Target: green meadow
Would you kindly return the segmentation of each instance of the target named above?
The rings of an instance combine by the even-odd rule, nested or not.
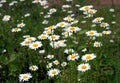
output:
[[[95,1],[79,0],[13,0],[1,0],[0,3],[0,83],[120,83],[120,6],[116,6],[115,4],[106,6],[102,6],[98,0],[94,2]]]

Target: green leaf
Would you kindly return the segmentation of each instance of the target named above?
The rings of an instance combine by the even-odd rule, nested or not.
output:
[[[82,30],[78,33],[81,34],[83,34],[89,30]]]

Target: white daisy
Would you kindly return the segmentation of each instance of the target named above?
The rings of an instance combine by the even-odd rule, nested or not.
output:
[[[83,72],[88,71],[86,70],[90,70],[90,65],[88,63],[84,64],[85,63],[78,65],[77,70]]]
[[[28,80],[32,78],[32,75],[30,73],[26,73],[24,74],[20,74],[19,77],[19,81],[24,81],[22,82],[26,81],[30,81]]]
[[[52,77],[57,76],[60,72],[60,70],[58,69],[52,69],[47,72],[48,76]]]
[[[50,36],[49,37],[50,41],[54,41],[59,39],[61,37],[58,35],[52,35]]]
[[[52,64],[58,65],[60,63],[58,62],[60,61],[56,60],[52,62],[54,63]]]
[[[38,39],[43,40],[48,38],[48,35],[46,34],[42,34],[38,36]]]
[[[35,49],[37,49],[42,46],[42,43],[39,41],[34,41],[36,42],[32,42],[29,46],[29,48],[37,50]]]
[[[67,60],[71,60],[74,61],[78,59],[79,59],[79,55],[76,53],[72,54],[67,57]]]
[[[38,66],[34,65],[33,65],[28,68],[32,71],[37,71],[38,70]]]
[[[85,33],[87,34],[85,35],[90,36],[96,36],[97,35],[97,31],[93,30],[91,30]]]
[[[94,47],[101,47],[102,45],[102,43],[100,42],[96,42],[95,40],[94,45]]]
[[[93,59],[96,58],[96,55],[92,53],[93,54],[84,54],[86,55],[82,56],[82,60],[87,62],[88,61]]]
[[[103,20],[105,19],[102,17],[98,17],[96,18],[91,22],[96,23],[101,23],[102,19]]]
[[[18,32],[22,30],[19,28],[14,28],[13,27],[12,32]]]
[[[5,15],[2,20],[3,21],[9,21],[11,17],[10,15]]]

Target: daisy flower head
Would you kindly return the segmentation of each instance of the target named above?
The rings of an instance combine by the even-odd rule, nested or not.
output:
[[[42,45],[43,44],[39,41],[34,41],[36,42],[32,42],[29,46],[29,48],[36,50],[37,49],[41,47]]]
[[[11,16],[9,15],[5,15],[2,20],[3,21],[7,22],[8,21],[10,20]]]
[[[22,47],[23,46],[29,46],[30,42],[28,41],[24,41],[20,43]]]
[[[63,67],[67,66],[67,62],[62,62],[61,65]]]
[[[75,18],[73,18],[69,16],[70,17],[68,17],[63,18],[63,20],[70,22],[75,20],[73,19]]]
[[[10,31],[14,32],[18,32],[22,30],[19,28],[14,28]]]
[[[46,68],[50,68],[54,65],[52,63],[48,63],[46,67]]]
[[[90,9],[94,7],[91,5],[86,5],[88,6],[84,6],[79,9],[80,10],[84,11],[88,11]]]
[[[60,22],[55,26],[61,27],[65,27],[70,26],[70,24],[66,22]]]
[[[97,35],[97,31],[93,30],[89,30],[91,31],[87,31],[86,34],[88,36],[96,36]]]
[[[44,54],[45,52],[45,50],[39,50],[40,55],[41,54]]]
[[[58,62],[60,61],[57,60],[53,61],[54,66],[55,65],[58,65],[60,63]]]
[[[26,81],[30,81],[28,80],[32,78],[32,75],[29,73],[24,73],[26,74],[21,74],[20,73],[19,78],[20,83],[22,80],[22,82]]]
[[[101,23],[103,19],[104,21],[104,18],[102,17],[98,17],[96,18],[91,22],[96,23]]]
[[[52,35],[50,36],[49,37],[50,41],[54,41],[59,39],[61,37],[58,35]]]
[[[72,35],[74,33],[70,32],[65,31],[65,32],[62,33],[63,37],[66,38]]]
[[[66,30],[64,31],[69,32],[77,32],[81,30],[79,27],[74,27],[71,26],[64,29]]]
[[[94,9],[93,9],[89,9],[88,12],[90,14],[94,14],[98,11]]]
[[[47,55],[48,60],[49,59],[53,59],[54,57],[54,55]]]
[[[60,70],[58,69],[54,69],[56,68],[49,70],[47,73],[49,77],[53,77],[58,75],[60,72]]]
[[[84,54],[86,55],[82,56],[82,60],[88,62],[86,61],[92,60],[97,57],[96,56],[96,55],[92,53],[93,54]]]
[[[36,38],[34,37],[29,37],[25,38],[25,41],[27,41],[31,42],[36,40]]]
[[[32,71],[37,71],[38,70],[38,66],[34,65],[33,65],[28,68]]]
[[[67,60],[71,61],[70,60],[74,61],[79,59],[79,55],[76,53],[69,55],[67,58]]]
[[[31,2],[33,3],[40,3],[41,0],[35,0],[33,1]]]
[[[17,27],[20,28],[24,27],[26,24],[22,22],[22,23],[17,24]]]
[[[53,30],[51,29],[56,29],[56,26],[53,25],[46,28]]]
[[[107,35],[111,34],[111,31],[110,30],[109,31],[105,31],[101,32],[105,35]]]
[[[83,72],[88,71],[86,70],[90,70],[90,65],[87,63],[83,64],[85,63],[78,65],[77,70]]]
[[[94,45],[94,47],[101,47],[102,45],[102,43],[100,42],[96,42],[95,40]]]
[[[48,38],[48,35],[46,34],[42,34],[38,36],[38,39],[43,40]]]
[[[72,49],[66,49],[65,48],[64,53],[69,54],[74,52],[74,50]]]
[[[109,24],[104,22],[103,22],[99,25],[104,28],[106,27],[109,27]]]
[[[47,28],[44,29],[46,30],[42,33],[49,35],[49,34],[53,34],[54,32],[55,31]]]

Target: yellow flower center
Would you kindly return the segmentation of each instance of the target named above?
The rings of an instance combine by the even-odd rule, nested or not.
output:
[[[28,44],[30,43],[26,41],[25,43],[24,41],[24,44]]]
[[[52,39],[56,39],[56,36],[54,35],[51,36]]]
[[[36,42],[34,45],[33,43],[33,47],[37,47],[38,45]]]
[[[69,58],[74,59],[77,57],[75,55],[70,55],[72,56]]]
[[[65,19],[69,21],[72,19],[69,17],[67,18]]]
[[[47,28],[52,29],[54,28],[54,26],[50,26]]]
[[[102,23],[102,26],[106,26],[106,23]]]
[[[42,35],[41,38],[45,39],[47,37],[44,35]]]
[[[19,28],[14,28],[15,31],[19,30],[17,29]]]
[[[100,21],[102,19],[100,18],[96,18],[96,20]]]
[[[96,42],[95,46],[99,46],[101,44],[97,43]]]
[[[60,23],[60,26],[64,26],[64,23]]]
[[[91,31],[91,32],[88,33],[92,35],[95,33]]]
[[[29,77],[26,75],[22,77],[25,79],[27,79]]]
[[[70,30],[74,31],[76,29],[74,27],[70,27]]]
[[[89,9],[89,6],[85,6],[84,9],[87,10]]]
[[[30,41],[33,39],[31,38],[26,38]]]
[[[88,68],[84,65],[80,67],[83,69],[84,69]]]
[[[89,55],[85,57],[87,58],[85,59],[91,59],[91,56]]]
[[[53,72],[51,73],[55,75],[57,72],[55,71],[51,71]]]

